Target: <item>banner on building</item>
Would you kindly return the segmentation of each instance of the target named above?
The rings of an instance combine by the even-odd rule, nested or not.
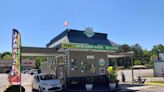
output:
[[[9,77],[8,77],[10,84],[15,85],[19,85],[21,82],[21,37],[19,32],[15,29],[13,29],[12,38],[12,67]]]
[[[99,50],[103,50],[116,51],[118,50],[118,47],[116,46],[102,45],[95,45],[85,44],[81,44],[67,43],[62,43],[61,46],[63,48],[77,49],[90,49]]]

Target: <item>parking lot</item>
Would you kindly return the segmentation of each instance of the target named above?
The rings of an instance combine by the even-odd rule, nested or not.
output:
[[[31,84],[32,78],[33,76],[29,74],[22,74],[22,82],[21,83],[23,87],[24,85],[26,92],[31,92]],[[8,75],[6,74],[0,74],[0,90],[2,90],[2,92],[9,86],[8,80],[7,79]]]

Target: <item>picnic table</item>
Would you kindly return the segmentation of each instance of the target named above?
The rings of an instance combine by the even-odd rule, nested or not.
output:
[[[145,83],[146,79],[142,79],[139,75],[138,79],[136,79],[132,80],[136,83],[143,84]]]

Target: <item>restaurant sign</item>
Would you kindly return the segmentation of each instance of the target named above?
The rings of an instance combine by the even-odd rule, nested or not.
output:
[[[114,46],[104,45],[93,45],[85,44],[81,44],[67,43],[62,43],[61,46],[63,48],[77,49],[88,49],[101,50],[105,50],[114,51],[118,50],[118,47]]]
[[[84,34],[88,37],[89,37],[89,38],[94,36],[95,34],[93,31],[93,29],[89,27],[88,26],[85,30]]]

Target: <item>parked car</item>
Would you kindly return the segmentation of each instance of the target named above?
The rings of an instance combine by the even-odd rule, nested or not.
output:
[[[29,70],[27,68],[26,70],[22,70],[22,73],[25,74],[29,73]]]
[[[7,73],[7,74],[12,70],[6,70],[5,73]]]
[[[29,74],[33,75],[34,74],[38,74],[39,73],[38,69],[31,69],[29,72]]]
[[[53,74],[36,74],[33,79],[32,82],[32,90],[38,90],[40,92],[51,92],[62,91],[62,85],[61,80],[57,79],[55,75]]]

